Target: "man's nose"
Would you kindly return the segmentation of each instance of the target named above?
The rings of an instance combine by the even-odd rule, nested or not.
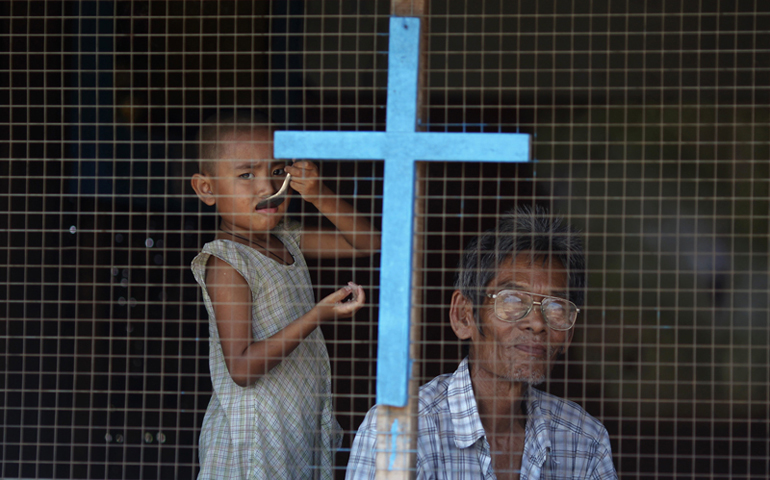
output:
[[[542,313],[541,307],[539,302],[534,302],[532,309],[527,316],[519,321],[520,328],[525,328],[530,330],[537,334],[547,330],[548,326],[546,321]]]

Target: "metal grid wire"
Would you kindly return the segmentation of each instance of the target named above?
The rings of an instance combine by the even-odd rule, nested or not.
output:
[[[542,204],[563,215],[584,233],[589,269],[586,307],[567,359],[555,369],[544,388],[579,403],[607,426],[620,478],[767,478],[770,474],[770,107],[770,3],[763,0],[639,0],[451,1],[429,2],[423,129],[430,131],[522,132],[532,134],[533,161],[525,164],[434,163],[427,166],[424,206],[423,298],[419,366],[421,383],[457,367],[462,348],[446,322],[458,254],[472,236],[493,226],[498,216],[517,204]],[[188,265],[215,230],[215,213],[202,207],[189,186],[197,125],[216,108],[260,108],[285,127],[309,130],[385,130],[389,1],[94,1],[0,3],[2,82],[0,165],[0,246],[1,478],[194,478],[197,473],[197,438],[210,393],[207,314]],[[352,279],[365,286],[371,304],[352,319],[323,325],[331,361],[335,412],[346,434],[336,465],[341,478],[354,431],[374,402],[379,258],[326,260],[310,265],[317,299]],[[323,162],[319,164],[326,182],[377,223],[382,211],[382,162]],[[302,222],[319,222],[317,213],[297,200],[291,210]]]

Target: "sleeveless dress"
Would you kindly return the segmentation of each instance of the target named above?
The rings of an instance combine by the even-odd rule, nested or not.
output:
[[[340,427],[333,414],[329,358],[321,330],[317,328],[288,356],[253,385],[241,387],[233,382],[228,371],[220,343],[215,314],[206,286],[206,264],[212,254],[237,270],[249,284],[252,295],[252,336],[255,341],[263,340],[277,333],[314,306],[315,300],[308,270],[299,246],[300,225],[296,222],[284,222],[273,231],[295,259],[293,265],[284,265],[272,260],[251,247],[227,240],[216,240],[205,245],[202,252],[192,261],[193,274],[201,287],[209,318],[210,351],[209,362],[213,391],[203,423],[199,443],[200,471],[198,479],[333,479],[333,456],[342,439]]]

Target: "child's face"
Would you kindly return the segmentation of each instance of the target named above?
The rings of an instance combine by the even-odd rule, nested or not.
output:
[[[220,150],[221,156],[214,164],[215,172],[209,176],[211,191],[218,213],[222,220],[222,227],[233,232],[245,233],[270,231],[277,225],[283,216],[289,203],[288,199],[276,207],[257,209],[257,205],[260,201],[273,194],[281,187],[285,176],[283,169],[286,161],[273,159],[273,147],[272,132],[264,131],[256,131],[251,134],[240,134],[225,140]]]

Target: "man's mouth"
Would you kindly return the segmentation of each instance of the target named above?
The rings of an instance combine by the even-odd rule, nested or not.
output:
[[[533,356],[548,357],[549,349],[545,345],[535,344],[518,344],[513,347],[527,354]]]

